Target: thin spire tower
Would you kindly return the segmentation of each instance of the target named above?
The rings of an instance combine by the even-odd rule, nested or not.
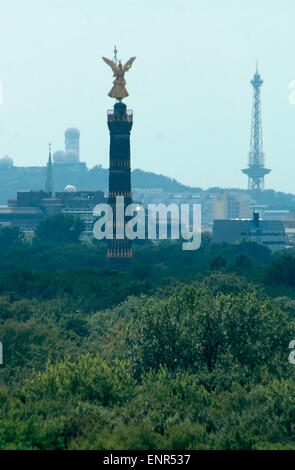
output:
[[[261,108],[261,88],[263,81],[258,71],[258,62],[256,62],[256,71],[252,80],[251,79],[251,84],[253,87],[253,104],[251,128],[250,153],[249,153],[248,168],[241,171],[248,175],[248,190],[255,190],[260,191],[264,190],[264,176],[272,170],[264,168],[263,138],[262,131]]]
[[[49,192],[51,193],[51,197],[54,198],[55,196],[54,186],[53,175],[52,161],[51,154],[51,143],[49,143],[49,157],[47,165],[46,181],[45,186],[45,191]]]

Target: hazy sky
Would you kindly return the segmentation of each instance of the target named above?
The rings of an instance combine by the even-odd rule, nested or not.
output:
[[[49,140],[54,150],[64,147],[64,130],[73,125],[81,130],[81,159],[90,167],[99,164],[108,167],[109,138],[105,111],[115,103],[107,95],[112,86],[112,72],[102,60],[101,55],[112,58],[115,43],[123,62],[135,54],[137,58],[132,68],[126,75],[129,96],[125,101],[128,107],[134,109],[134,124],[132,132],[132,167],[164,174],[173,177],[186,184],[205,188],[215,186],[230,187],[247,187],[247,177],[239,170],[246,167],[249,147],[252,88],[249,82],[254,72],[257,58],[264,83],[262,90],[262,113],[266,166],[273,170],[266,178],[266,187],[295,193],[295,105],[290,104],[288,84],[295,79],[295,0],[111,0],[0,0],[0,79],[3,89],[3,103],[0,107],[0,155],[8,154],[13,157],[16,165],[45,165],[47,158]]]

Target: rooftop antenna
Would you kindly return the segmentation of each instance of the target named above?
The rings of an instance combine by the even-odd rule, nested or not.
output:
[[[51,193],[51,197],[54,198],[55,196],[54,186],[53,175],[52,161],[51,154],[51,144],[49,141],[49,156],[47,166],[46,178],[45,189],[46,191]]]
[[[114,61],[116,64],[116,66],[118,62],[117,53],[118,52],[117,49],[115,44],[114,51]]]

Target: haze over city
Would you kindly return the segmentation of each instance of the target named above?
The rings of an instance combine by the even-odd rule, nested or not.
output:
[[[50,140],[54,151],[63,147],[64,129],[70,126],[79,127],[81,134],[81,159],[90,167],[100,163],[107,169],[109,137],[106,122],[106,111],[114,105],[113,100],[107,96],[113,81],[112,72],[102,61],[101,56],[112,58],[115,43],[118,49],[118,57],[124,61],[133,56],[137,57],[131,73],[126,74],[127,86],[130,95],[125,104],[134,111],[134,127],[132,135],[132,167],[163,174],[175,178],[184,184],[206,188],[215,186],[247,188],[247,178],[240,170],[246,167],[249,149],[252,90],[250,83],[258,59],[260,72],[264,82],[262,89],[262,110],[265,165],[273,170],[266,178],[265,187],[287,192],[294,192],[293,176],[295,169],[295,144],[294,140],[295,108],[289,101],[289,83],[295,79],[294,36],[293,18],[294,4],[291,0],[278,2],[262,0],[258,3],[252,0],[243,4],[228,0],[207,2],[184,0],[142,2],[127,0],[123,3],[117,0],[110,5],[92,0],[39,0],[2,0],[0,24],[0,79],[3,90],[3,103],[0,107],[0,155],[9,154],[17,166],[42,166],[46,164]]]

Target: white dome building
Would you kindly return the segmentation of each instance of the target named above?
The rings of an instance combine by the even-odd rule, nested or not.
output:
[[[80,131],[77,129],[73,127],[69,128],[65,131],[65,150],[66,152],[71,150],[76,152],[77,156],[75,162],[79,162],[79,147]]]
[[[5,157],[0,158],[0,168],[12,168],[14,165],[13,159],[7,155],[3,156]]]
[[[65,161],[65,151],[63,150],[58,150],[56,151],[55,151],[53,155],[53,159],[55,163],[64,163]]]
[[[79,155],[77,151],[72,149],[70,149],[65,151],[65,160],[63,160],[67,163],[74,163],[79,162]]]
[[[73,185],[67,185],[64,190],[64,192],[73,193],[73,192],[77,192],[77,188]]]
[[[65,132],[65,137],[71,137],[78,138],[80,137],[80,133],[79,129],[78,129],[74,127],[70,127],[72,128],[68,128]]]

